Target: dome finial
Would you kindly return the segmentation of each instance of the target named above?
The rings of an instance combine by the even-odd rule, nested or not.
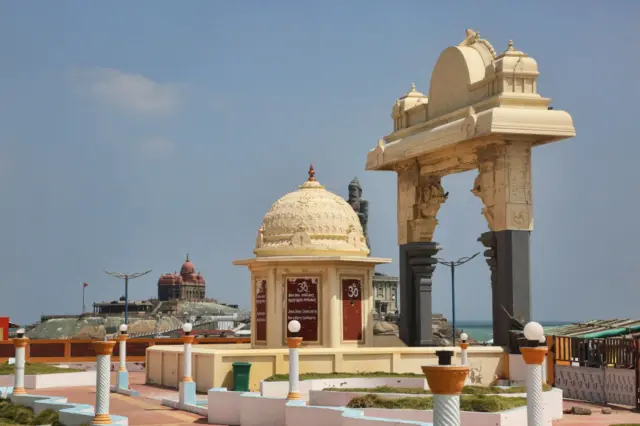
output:
[[[308,181],[312,182],[315,181],[316,181],[315,176],[315,170],[312,164],[311,164],[309,168],[308,174],[309,176]]]
[[[410,91],[413,92],[415,92],[416,91],[416,87],[415,82],[412,82]]]
[[[187,253],[186,256],[186,262],[187,262],[191,261],[189,259],[189,253]]]
[[[508,49],[506,50],[511,51],[515,50],[513,40],[509,40],[508,43]]]

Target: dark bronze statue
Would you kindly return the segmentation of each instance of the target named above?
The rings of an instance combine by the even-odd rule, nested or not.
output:
[[[368,234],[368,201],[363,199],[362,198],[362,189],[358,179],[356,176],[350,183],[348,187],[348,192],[349,196],[347,200],[358,216],[361,224],[368,248],[370,249],[370,246]]]

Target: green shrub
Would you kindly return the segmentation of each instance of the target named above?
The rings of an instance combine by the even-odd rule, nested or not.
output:
[[[414,397],[394,399],[383,398],[375,394],[366,394],[366,395],[355,397],[346,406],[350,408],[374,408],[428,410],[433,409],[433,399],[430,397]],[[461,395],[460,407],[462,411],[483,412],[499,412],[527,405],[526,398],[518,397],[510,397],[479,395]]]
[[[323,389],[328,391],[343,392],[355,392],[366,393],[370,392],[375,393],[389,393],[425,395],[429,395],[433,392],[420,388],[412,388],[385,386],[381,386],[373,388],[329,388]],[[521,387],[503,388],[492,386],[488,387],[482,386],[465,386],[462,391],[462,394],[467,395],[509,394],[526,393],[526,387]],[[548,385],[544,385],[542,390],[547,391],[552,390],[552,387]]]
[[[64,426],[59,422],[58,413],[50,409],[44,410],[36,416],[30,408],[15,404],[5,400],[0,401],[0,425],[8,424],[29,425],[37,425],[50,424],[54,426]]]
[[[334,372],[336,373],[305,373],[300,375],[300,380],[326,379],[345,378],[374,378],[378,377],[403,378],[423,378],[424,374],[408,373],[399,373],[377,372],[368,372],[346,373]],[[277,374],[264,379],[268,382],[283,381],[289,381],[289,374]]]

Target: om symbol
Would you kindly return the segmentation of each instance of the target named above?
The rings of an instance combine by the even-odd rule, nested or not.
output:
[[[349,286],[347,292],[348,297],[353,299],[354,298],[358,298],[359,294],[359,290],[358,285],[357,285],[354,283]]]
[[[298,283],[297,289],[298,293],[306,293],[309,291],[308,284],[305,282],[300,282],[302,283]]]

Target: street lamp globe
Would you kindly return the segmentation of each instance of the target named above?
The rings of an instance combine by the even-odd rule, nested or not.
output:
[[[21,338],[24,337],[25,333],[25,329],[23,328],[21,328],[17,330],[16,333],[20,339]]]
[[[536,342],[540,342],[544,337],[544,330],[540,323],[532,321],[526,324],[523,331],[526,339],[530,341]]]
[[[124,323],[120,325],[119,330],[122,334],[127,333],[128,328],[127,324],[124,324]]]
[[[300,331],[301,327],[301,326],[300,322],[296,320],[293,320],[288,323],[288,330],[292,333],[297,333]]]
[[[467,339],[468,341],[468,337],[467,333],[463,333],[465,332],[461,333],[460,338],[463,343],[466,343]]]
[[[189,333],[192,331],[192,324],[187,322],[188,323],[183,324],[183,331],[188,334]]]

